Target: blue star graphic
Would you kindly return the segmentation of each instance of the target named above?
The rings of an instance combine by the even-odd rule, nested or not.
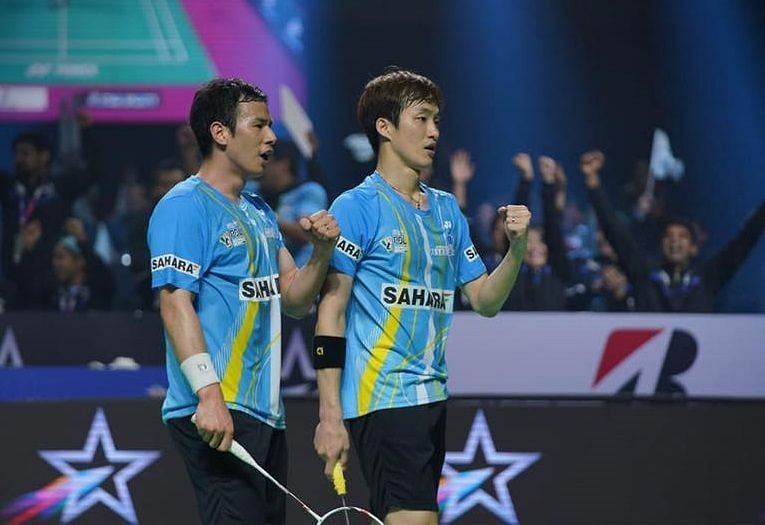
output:
[[[99,442],[106,458],[113,466],[87,469],[89,473],[98,473],[99,482],[90,490],[76,490],[67,498],[62,514],[62,524],[70,522],[99,502],[105,505],[128,522],[136,525],[137,519],[132,500],[127,485],[128,481],[155,461],[160,455],[159,451],[116,450],[103,410],[98,408],[82,450],[51,450],[39,451],[40,456],[61,473],[74,479],[83,478],[82,473],[68,463],[84,463],[93,462]],[[127,464],[112,476],[117,494],[116,498],[98,486],[110,476],[115,470],[114,464]]]
[[[442,523],[450,523],[477,505],[481,505],[491,512],[505,524],[518,524],[518,520],[508,488],[508,483],[540,458],[542,454],[535,452],[497,452],[483,411],[479,409],[476,414],[463,451],[446,453],[443,475],[447,478],[447,482],[454,490],[446,501],[442,515]],[[479,444],[488,464],[494,466],[507,465],[492,478],[497,498],[493,497],[480,488],[481,483],[476,484],[474,479],[468,483],[461,483],[461,474],[450,465],[473,465]],[[483,469],[472,472],[485,474],[477,479],[482,482],[491,477],[489,469]],[[464,487],[454,486],[455,484],[464,485]]]

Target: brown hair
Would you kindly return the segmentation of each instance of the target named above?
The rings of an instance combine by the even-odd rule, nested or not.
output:
[[[398,126],[401,113],[405,108],[421,102],[430,102],[441,108],[443,104],[443,96],[439,87],[430,79],[414,72],[393,67],[388,67],[384,73],[374,78],[367,83],[359,99],[357,107],[357,117],[375,153],[379,151],[380,142],[376,127],[377,118],[384,118]]]

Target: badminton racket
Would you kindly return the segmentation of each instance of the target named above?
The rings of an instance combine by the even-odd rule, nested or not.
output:
[[[368,524],[370,519],[373,524],[384,525],[382,521],[367,510],[354,506],[345,505],[333,509],[323,514],[319,514],[285,486],[277,480],[264,468],[260,465],[242,445],[233,439],[231,446],[228,452],[238,459],[256,470],[288,496],[300,505],[315,521],[317,525],[332,525],[336,524],[355,525]],[[333,481],[337,492],[345,504],[345,481],[342,470],[338,463],[333,473]],[[192,416],[192,422],[196,423],[196,415]]]

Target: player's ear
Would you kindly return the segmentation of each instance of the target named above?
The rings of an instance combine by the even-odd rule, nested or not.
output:
[[[218,121],[214,121],[210,126],[209,130],[211,137],[214,142],[220,146],[225,147],[227,144],[231,135],[229,128],[222,123]]]
[[[393,125],[387,118],[379,117],[375,122],[376,129],[379,135],[380,135],[390,141],[391,130],[392,132]]]

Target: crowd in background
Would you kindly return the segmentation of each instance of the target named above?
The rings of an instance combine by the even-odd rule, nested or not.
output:
[[[600,180],[607,175],[605,155],[597,150],[583,153],[576,168],[587,190],[588,202],[577,202],[567,194],[567,176],[561,162],[551,157],[518,153],[507,162],[518,175],[514,203],[530,205],[533,191],[541,187],[541,208],[530,231],[524,264],[504,311],[714,312],[717,292],[733,277],[765,229],[765,202],[747,218],[742,214],[742,225],[717,254],[702,261],[696,260],[706,235],[696,223],[672,214],[671,180],[655,180],[646,163],[640,163],[621,195],[607,195]],[[21,133],[11,145],[14,163],[11,173],[0,173],[1,246],[0,289],[3,310],[48,310],[68,312],[95,310],[152,310],[158,308],[153,294],[145,235],[151,210],[172,186],[197,171],[199,158],[193,136],[186,125],[177,129],[176,148],[144,175],[128,169],[108,193],[77,150],[61,152],[55,157],[50,137],[40,133]],[[318,140],[312,135],[307,138],[313,149],[306,159],[294,142],[280,140],[262,178],[248,183],[246,190],[259,193],[276,212],[287,247],[299,266],[308,260],[311,247],[297,219],[330,206],[318,157]],[[423,183],[454,193],[463,211],[476,210],[469,218],[473,239],[489,271],[497,265],[507,250],[507,241],[493,203],[470,203],[469,181],[479,175],[467,150],[450,152],[448,173],[422,173]],[[455,309],[469,309],[466,297],[462,295]]]

